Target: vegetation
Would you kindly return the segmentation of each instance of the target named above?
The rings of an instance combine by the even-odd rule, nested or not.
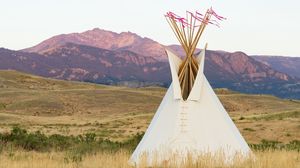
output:
[[[86,155],[81,158],[81,160],[72,160],[70,156],[66,153],[62,152],[48,152],[44,153],[30,152],[25,152],[21,150],[15,151],[2,153],[0,159],[0,168],[38,168],[42,167],[53,168],[75,168],[79,167],[96,168],[133,168],[127,163],[131,153],[127,151],[118,151],[114,153],[105,152],[101,152],[94,154]],[[300,166],[299,159],[300,161],[300,156],[299,152],[293,151],[286,151],[260,151],[254,152],[255,159],[250,159],[245,161],[236,159],[230,164],[223,162],[219,159],[208,157],[202,157],[198,158],[196,162],[194,162],[187,160],[185,164],[180,166],[182,168],[286,168],[297,168]],[[170,162],[162,166],[159,166],[159,168],[172,168],[177,167],[172,164],[176,160],[170,160]],[[158,166],[153,166],[153,168],[158,168]],[[144,164],[140,167],[146,167]]]
[[[99,138],[93,133],[88,133],[83,135],[73,136],[68,136],[56,134],[48,136],[44,134],[39,131],[33,132],[35,133],[30,133],[26,130],[18,127],[14,127],[9,133],[4,133],[0,134],[0,153],[6,149],[5,151],[12,148],[16,149],[20,149],[25,151],[48,152],[54,151],[59,152],[63,151],[67,153],[68,158],[65,159],[70,159],[73,161],[81,161],[83,156],[90,154],[95,154],[99,152],[114,152],[124,150],[132,152],[142,138],[143,134],[139,133],[134,136],[123,142],[115,142],[107,139],[103,139]]]
[[[114,152],[122,150],[132,152],[135,148],[141,139],[144,133],[139,133],[125,141],[121,142],[113,141],[107,139],[103,139],[98,137],[93,133],[89,133],[82,135],[74,136],[72,135],[68,136],[56,134],[47,136],[39,131],[33,132],[35,133],[30,133],[26,130],[18,127],[14,127],[9,133],[4,133],[0,134],[0,139],[1,149],[3,150],[4,148],[13,147],[17,149],[21,149],[27,151],[48,152],[55,151],[59,152],[64,151],[68,151],[69,153],[73,153],[79,156],[82,156],[86,154],[94,154],[100,152]],[[276,141],[261,140],[263,141],[259,144],[250,144],[250,147],[254,150],[262,151],[271,150],[294,150],[300,152],[300,141],[296,140],[290,142],[286,144]]]
[[[71,136],[60,135],[56,134],[48,136],[38,131],[30,134],[27,130],[18,127],[14,127],[10,132],[0,134],[0,159],[1,163],[6,163],[9,167],[20,162],[19,166],[28,164],[25,157],[32,154],[31,158],[35,160],[35,163],[42,162],[37,159],[42,158],[44,162],[50,165],[50,167],[57,164],[62,167],[85,165],[89,164],[88,160],[93,160],[93,165],[90,167],[97,167],[103,163],[105,166],[119,167],[120,165],[124,165],[124,167],[129,167],[127,161],[130,155],[143,136],[142,133],[136,135],[123,142],[116,142],[106,139],[102,139],[98,137],[93,133],[75,136],[69,135]],[[260,155],[259,162],[264,162],[264,157],[268,157],[268,159],[273,159],[284,153],[294,156],[291,158],[286,158],[290,165],[298,165],[300,158],[300,141],[294,140],[287,144],[284,144],[280,142],[263,140],[260,144],[250,144],[250,146],[256,155]],[[182,167],[205,167],[209,165],[212,166],[218,162],[212,158],[205,156],[204,158],[200,158],[197,163],[188,163]],[[261,165],[250,160],[245,162],[237,161],[233,164],[236,166],[243,166],[250,167],[256,165]],[[61,158],[53,158],[53,153]],[[227,166],[222,162],[217,164],[223,163],[219,167]],[[32,167],[38,167],[38,165],[33,164]],[[278,164],[283,164],[278,162],[278,160],[274,160]],[[116,157],[115,161],[111,160]],[[10,165],[9,163],[15,163]]]
[[[300,141],[298,140],[294,140],[286,144],[285,144],[281,142],[269,140],[262,140],[261,143],[257,144],[249,144],[249,145],[252,149],[253,150],[258,151],[262,151],[283,150],[287,151],[292,150],[299,152],[300,152]]]
[[[14,127],[9,133],[4,133],[0,134],[0,143],[2,147],[13,146],[17,148],[20,148],[24,150],[29,151],[49,152],[53,150],[58,151],[70,150],[70,149],[79,151],[79,153],[83,153],[87,152],[87,153],[95,151],[114,151],[122,149],[132,151],[136,146],[141,139],[143,135],[142,133],[139,133],[134,136],[123,142],[112,141],[107,139],[103,139],[98,137],[93,133],[89,133],[82,135],[75,136],[71,135],[69,136],[56,134],[48,136],[44,134],[39,131],[33,132],[35,133],[30,133],[26,130],[18,127]]]
[[[133,89],[129,88],[108,86],[77,82],[63,81],[43,78],[13,71],[0,71],[0,167],[38,167],[42,164],[48,167],[128,167],[127,161],[132,151],[138,143],[150,122],[157,107],[166,91],[164,88],[153,87]],[[246,163],[236,163],[234,167],[299,167],[300,113],[300,100],[287,100],[265,95],[252,95],[242,94],[225,89],[216,89],[218,96],[242,134],[250,145],[257,157],[257,162],[250,161]],[[210,163],[202,160],[200,165],[188,165],[192,167],[213,167]]]
[[[264,120],[268,121],[278,119],[278,120],[282,120],[288,118],[300,118],[300,111],[292,111],[288,112],[284,112],[282,113],[270,114],[264,115],[257,117],[253,117],[254,120]]]
[[[140,88],[136,89],[92,84],[88,83],[57,80],[44,78],[13,71],[0,71],[0,132],[7,132],[16,124],[32,132],[40,131],[47,135],[52,135],[57,134],[67,136],[71,135],[75,136],[93,133],[98,137],[115,141],[124,141],[140,132],[144,132],[149,124],[166,90],[164,88],[154,87]],[[299,125],[300,117],[299,113],[300,109],[300,101],[294,100],[284,100],[272,96],[262,95],[252,95],[242,94],[225,89],[215,89],[218,96],[246,140],[250,143],[258,144],[264,139],[276,140],[285,143],[295,140],[300,139],[300,129]]]

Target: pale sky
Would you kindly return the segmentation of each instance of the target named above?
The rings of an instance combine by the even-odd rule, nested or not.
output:
[[[250,55],[255,54],[280,55],[293,56],[300,56],[300,51],[299,47],[300,41],[300,0],[171,0],[73,0],[0,0],[0,47],[12,49],[21,49],[33,46],[46,39],[59,34],[77,32],[81,32],[92,29],[96,27],[117,32],[130,31],[144,37],[148,37],[165,45],[178,43],[163,15],[168,11],[172,11],[180,15],[184,15],[186,10],[192,11],[197,10],[204,11],[211,6],[221,15],[229,18],[221,24],[221,28],[210,26],[206,29],[203,37],[198,47],[203,47],[204,42],[208,42],[208,49],[231,51],[243,51]]]

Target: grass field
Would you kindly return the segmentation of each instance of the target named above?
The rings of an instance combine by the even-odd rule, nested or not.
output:
[[[57,133],[67,135],[75,135],[93,132],[101,137],[113,140],[124,140],[128,137],[137,133],[145,131],[165,93],[166,89],[157,87],[141,88],[137,89],[133,88],[116,87],[110,86],[47,79],[13,71],[0,71],[0,130],[1,132],[10,130],[12,126],[19,125],[26,129],[34,131],[39,130],[44,133],[49,134],[53,134]],[[285,100],[266,95],[252,95],[236,93],[225,89],[218,89],[216,91],[223,104],[239,129],[249,143],[257,143],[264,139],[283,142],[287,142],[300,139],[300,101],[294,100]]]
[[[139,132],[144,132],[150,122],[167,89],[158,87],[138,88],[130,88],[100,85],[78,82],[63,81],[38,77],[14,71],[0,71],[0,133],[8,132],[16,125],[31,132],[39,131],[47,135],[59,134],[68,136],[73,135],[75,136],[88,133],[94,133],[98,138],[107,139],[113,141],[125,141]],[[261,143],[262,140],[268,140],[276,142],[288,143],[294,140],[300,140],[300,100],[285,100],[267,95],[254,95],[242,94],[223,89],[217,89],[215,91],[231,117],[248,143],[253,144]],[[112,165],[110,167],[118,167],[117,164],[127,166],[126,162],[129,156],[128,151],[124,151],[120,153],[114,154],[97,153],[85,156],[80,163],[69,162],[64,159],[67,154],[58,151],[48,152],[30,152],[17,149],[10,152],[5,148],[0,155],[0,166],[5,167],[4,163],[10,167],[16,167],[21,165],[24,167],[38,167],[39,164],[33,165],[33,163],[43,163],[49,167],[96,167],[100,165]],[[299,161],[299,152],[282,150],[284,151],[264,152],[257,152],[259,157],[258,162],[249,162],[244,165],[235,167],[276,167],[275,162],[279,165],[296,165]],[[117,158],[118,162],[113,162],[114,158]]]

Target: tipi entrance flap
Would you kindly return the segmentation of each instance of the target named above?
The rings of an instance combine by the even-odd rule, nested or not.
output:
[[[171,72],[173,88],[174,99],[183,99],[182,96],[181,88],[178,75],[179,68],[182,61],[178,56],[168,49],[165,49],[168,56]],[[198,70],[197,75],[190,94],[187,100],[195,101],[199,101],[201,96],[200,91],[201,93],[202,84],[203,82],[204,70],[205,52],[207,47],[207,43],[205,47],[196,58],[196,60],[198,63]]]
[[[196,78],[191,91],[190,95],[189,95],[187,100],[198,101],[200,100],[201,95],[201,91],[203,87],[204,71],[205,53],[207,47],[207,43],[205,47],[196,58],[197,61],[199,66]]]
[[[182,99],[181,89],[178,76],[179,67],[182,62],[182,60],[172,52],[168,49],[165,49],[168,56],[171,72],[172,79],[173,91],[174,99]]]

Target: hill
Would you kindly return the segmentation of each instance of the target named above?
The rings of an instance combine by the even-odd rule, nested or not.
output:
[[[115,140],[123,140],[136,133],[145,131],[157,108],[166,90],[159,87],[149,87],[136,89],[123,87],[110,86],[79,82],[64,81],[39,77],[14,71],[0,71],[0,132],[6,131],[16,124],[33,131],[38,130],[48,134],[52,134],[57,133],[69,135],[75,135],[90,132],[94,132],[100,137]],[[284,100],[272,96],[262,95],[251,95],[243,94],[225,89],[217,89],[218,96],[243,135],[249,143],[255,143],[259,142],[263,139],[287,142],[293,140],[300,139],[300,129],[299,125],[300,117],[300,102],[296,100]]]

